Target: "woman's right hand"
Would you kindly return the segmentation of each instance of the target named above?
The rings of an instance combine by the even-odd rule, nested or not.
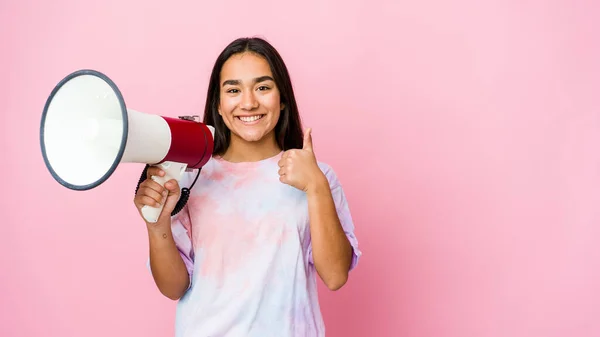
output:
[[[134,199],[134,203],[140,214],[148,226],[158,226],[168,224],[170,225],[171,214],[175,207],[179,199],[181,191],[178,183],[176,180],[172,179],[166,182],[164,188],[158,183],[153,180],[151,176],[164,176],[165,172],[156,166],[150,166],[147,171],[147,178],[140,185]],[[159,206],[161,204],[165,204],[156,223],[148,223],[144,218],[141,212],[142,207],[146,205],[153,207]]]

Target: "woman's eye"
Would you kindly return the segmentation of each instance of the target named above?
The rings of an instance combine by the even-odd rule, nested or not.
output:
[[[258,89],[262,91],[267,90],[270,88],[266,86],[260,86]]]
[[[236,89],[230,89],[226,91],[229,93],[235,93],[240,92]]]

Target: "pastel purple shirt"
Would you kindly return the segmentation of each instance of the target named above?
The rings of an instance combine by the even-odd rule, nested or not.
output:
[[[325,335],[325,328],[318,303],[316,271],[313,264],[307,200],[304,192],[280,182],[278,172],[280,155],[257,162],[231,163],[214,156],[203,168],[185,208],[172,219],[172,230],[176,244],[187,267],[191,280],[191,286],[177,304],[175,332],[176,337],[240,336],[249,337],[316,337]],[[327,164],[319,163],[321,169],[327,177],[342,226],[354,250],[351,269],[356,266],[361,255],[354,232],[354,226],[344,193],[335,173]],[[189,172],[180,183],[182,187],[189,186],[197,172]]]

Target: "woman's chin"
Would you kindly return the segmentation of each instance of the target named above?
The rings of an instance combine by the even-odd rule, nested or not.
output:
[[[258,142],[265,141],[268,135],[263,132],[261,132],[257,130],[258,131],[251,132],[245,131],[247,132],[239,132],[238,135],[241,141],[247,142],[250,143],[254,143]]]

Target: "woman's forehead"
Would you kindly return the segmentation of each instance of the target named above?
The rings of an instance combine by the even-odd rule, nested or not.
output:
[[[255,53],[246,53],[242,54],[237,54],[232,56],[225,62],[221,71],[221,77],[222,81],[233,80],[244,82],[253,82],[260,78],[273,77],[270,66],[264,58],[254,54]]]

